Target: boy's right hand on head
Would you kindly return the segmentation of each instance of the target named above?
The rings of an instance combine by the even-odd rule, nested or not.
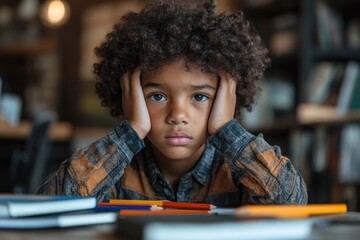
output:
[[[141,85],[140,76],[141,72],[139,67],[130,73],[125,73],[120,80],[120,84],[122,89],[122,104],[123,110],[125,117],[133,128],[143,140],[151,129],[151,124],[149,115],[144,96]]]

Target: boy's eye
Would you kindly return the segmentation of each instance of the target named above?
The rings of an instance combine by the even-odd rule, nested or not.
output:
[[[161,94],[152,94],[150,97],[151,100],[161,102],[161,101],[165,101],[166,100],[165,96],[164,96]]]
[[[209,97],[203,94],[197,94],[193,96],[193,98],[195,101],[202,102],[208,100]]]

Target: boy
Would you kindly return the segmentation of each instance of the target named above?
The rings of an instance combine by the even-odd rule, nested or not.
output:
[[[124,116],[125,120],[105,137],[74,153],[72,157],[62,163],[57,172],[45,179],[38,190],[38,194],[55,194],[89,196],[96,196],[99,201],[106,201],[111,198],[134,199],[165,199],[173,201],[204,202],[223,207],[235,207],[245,204],[307,204],[306,186],[301,176],[286,157],[282,156],[279,148],[268,145],[261,136],[254,136],[245,130],[234,117],[244,108],[250,109],[258,89],[256,83],[262,76],[270,61],[259,37],[241,14],[216,14],[214,2],[208,2],[200,7],[161,3],[148,4],[140,13],[129,13],[123,17],[106,39],[95,51],[99,60],[94,66],[94,72],[97,76],[96,90],[104,106],[110,107],[113,117]]]

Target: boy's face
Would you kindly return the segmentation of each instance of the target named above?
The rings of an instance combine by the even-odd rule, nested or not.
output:
[[[199,159],[204,150],[206,138],[208,137],[208,120],[216,94],[218,81],[215,74],[208,74],[194,68],[187,69],[183,60],[165,66],[161,69],[153,73],[142,76],[142,86],[151,122],[151,129],[147,136],[151,141],[156,159],[168,161],[184,160],[194,163]]]

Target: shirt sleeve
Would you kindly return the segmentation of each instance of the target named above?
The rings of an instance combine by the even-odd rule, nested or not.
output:
[[[114,185],[117,183],[122,176],[126,167],[131,161],[134,155],[138,153],[145,146],[143,141],[133,129],[129,123],[125,120],[116,128],[106,136],[100,139],[86,147],[78,150],[69,158],[62,163],[58,170],[44,179],[37,191],[37,194],[76,196],[95,196],[100,202],[109,194],[116,196]]]
[[[255,136],[245,130],[237,120],[233,119],[228,123],[216,134],[209,139],[210,143],[222,153],[231,167],[234,178],[234,182],[241,188],[243,188],[243,204],[306,204],[308,198],[306,185],[301,175],[293,166],[291,162],[288,158],[281,155],[280,147],[275,146],[271,146],[263,139],[262,135]]]

